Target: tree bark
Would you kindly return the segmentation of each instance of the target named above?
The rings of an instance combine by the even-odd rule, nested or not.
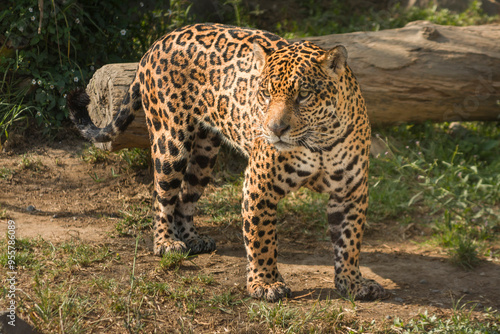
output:
[[[370,32],[361,32],[304,38],[324,48],[330,48],[339,44],[345,45],[349,53],[348,63],[357,77],[367,104],[370,121],[375,126],[391,125],[407,122],[442,121],[500,121],[500,24],[492,25],[461,27],[435,25],[424,21],[409,23],[405,28]],[[117,111],[126,90],[134,77],[138,63],[106,65],[97,71],[86,88],[91,100],[89,112],[96,125],[103,126],[109,122]],[[113,151],[127,147],[149,148],[148,133],[145,122],[144,113],[140,111],[128,129],[113,142],[102,144],[98,147]]]

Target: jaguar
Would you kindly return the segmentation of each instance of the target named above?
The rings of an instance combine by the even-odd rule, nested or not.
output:
[[[277,203],[289,193],[303,186],[329,195],[326,209],[330,236],[333,244],[333,259],[336,289],[342,295],[365,300],[379,299],[386,295],[384,288],[375,281],[363,277],[359,268],[359,258],[368,205],[368,173],[371,130],[363,97],[358,83],[347,62],[348,54],[342,44],[326,50],[308,41],[291,42],[266,31],[215,24],[195,24],[172,31],[156,41],[140,60],[135,78],[126,93],[119,111],[108,125],[100,129],[92,122],[87,109],[90,99],[84,89],[74,91],[67,99],[71,118],[85,138],[95,142],[108,142],[125,130],[139,111],[144,110],[151,144],[152,167],[154,171],[153,212],[154,216],[154,254],[159,256],[171,252],[207,253],[217,249],[214,240],[197,232],[194,222],[195,205],[209,182],[221,144],[225,143],[237,149],[248,159],[244,180],[242,200],[242,229],[247,258],[247,290],[252,297],[274,302],[292,294],[278,269]]]

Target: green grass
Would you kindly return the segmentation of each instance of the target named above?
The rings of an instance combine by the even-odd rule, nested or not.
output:
[[[265,324],[271,332],[298,333],[325,333],[346,330],[345,326],[351,321],[346,321],[344,312],[342,307],[337,307],[330,301],[322,302],[318,301],[311,307],[307,309],[286,305],[280,301],[280,302],[273,304],[263,302],[251,304],[248,310],[249,320]]]
[[[138,170],[145,169],[149,166],[150,160],[150,153],[149,149],[130,148],[128,149],[123,149],[117,152],[118,156],[126,163],[129,169]]]
[[[243,180],[242,178],[237,178],[233,181],[225,184],[215,191],[207,194],[200,199],[197,204],[199,215],[204,215],[209,217],[209,221],[215,224],[224,225],[239,224],[241,217],[241,204]]]
[[[151,229],[153,224],[152,221],[152,216],[151,209],[149,204],[142,204],[140,205],[131,206],[127,211],[120,211],[122,218],[115,225],[116,230],[120,236],[131,236],[136,235],[141,232]]]
[[[44,166],[40,159],[38,158],[34,159],[31,155],[27,154],[24,154],[20,162],[19,161],[19,166],[24,170],[29,170],[35,172],[39,172],[43,170]]]
[[[487,334],[500,333],[500,315],[497,311],[490,308],[484,309],[485,319],[479,321],[473,317],[473,312],[478,305],[472,305],[464,304],[459,307],[457,302],[454,307],[453,314],[450,318],[443,319],[434,314],[430,314],[426,311],[419,314],[418,318],[410,320],[406,323],[397,318],[394,321],[394,325],[392,328],[395,332],[407,334],[412,333],[429,333],[433,334],[442,333],[478,334],[482,333]]]
[[[453,262],[470,269],[479,263],[479,257],[491,251],[490,242],[498,239],[500,228],[499,214],[500,192],[500,157],[498,153],[500,146],[500,130],[495,123],[462,123],[463,129],[458,134],[452,132],[448,123],[436,124],[427,123],[419,125],[406,125],[380,130],[381,135],[386,141],[389,154],[373,158],[371,162],[370,193],[370,218],[375,220],[396,219],[403,214],[417,214],[420,219],[417,223],[433,227],[437,243],[449,249]]]
[[[238,323],[241,328],[252,328],[258,332],[283,333],[325,333],[338,332],[361,333],[498,333],[500,317],[497,312],[491,309],[481,310],[482,320],[475,319],[477,305],[455,303],[453,314],[448,317],[438,317],[423,311],[411,320],[396,319],[391,323],[382,324],[375,322],[360,321],[357,317],[356,304],[347,304],[342,300],[322,300],[301,302],[289,301],[270,303],[251,300],[244,292],[228,287],[222,288],[214,277],[191,269],[187,270],[180,265],[184,260],[195,261],[183,255],[173,260],[174,265],[159,271],[154,268],[145,271],[136,267],[139,256],[137,250],[127,252],[125,262],[105,245],[92,245],[77,241],[69,241],[55,244],[39,239],[18,239],[18,252],[31,257],[31,261],[22,261],[19,265],[19,277],[30,278],[18,291],[22,298],[18,298],[17,313],[24,318],[29,318],[36,328],[44,332],[82,333],[95,331],[114,332],[124,330],[133,333],[143,333],[168,328],[199,330],[199,325],[214,315],[226,314],[221,321],[228,325]],[[164,326],[166,313],[171,318],[168,327]],[[0,288],[0,298],[5,298],[6,290]],[[1,249],[0,260],[4,257],[5,250]]]
[[[173,269],[177,270],[181,267],[183,263],[191,258],[191,256],[189,256],[189,252],[171,252],[164,254],[160,260],[158,266],[160,270],[168,270]]]

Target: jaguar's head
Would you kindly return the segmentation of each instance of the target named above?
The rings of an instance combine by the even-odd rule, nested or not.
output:
[[[348,88],[345,76],[351,73],[346,63],[347,53],[345,48],[339,45],[329,50],[325,50],[309,42],[297,42],[283,47],[274,51],[267,50],[257,43],[254,43],[254,54],[257,66],[261,72],[257,97],[257,103],[262,114],[262,121],[260,129],[262,135],[279,150],[289,150],[299,146],[304,146],[314,150],[320,150],[329,145],[343,134],[345,115],[338,108],[346,108],[344,99]]]

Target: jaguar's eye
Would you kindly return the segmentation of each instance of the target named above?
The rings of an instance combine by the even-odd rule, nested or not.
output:
[[[297,100],[299,103],[306,100],[311,94],[311,92],[309,91],[301,90],[298,95]]]

